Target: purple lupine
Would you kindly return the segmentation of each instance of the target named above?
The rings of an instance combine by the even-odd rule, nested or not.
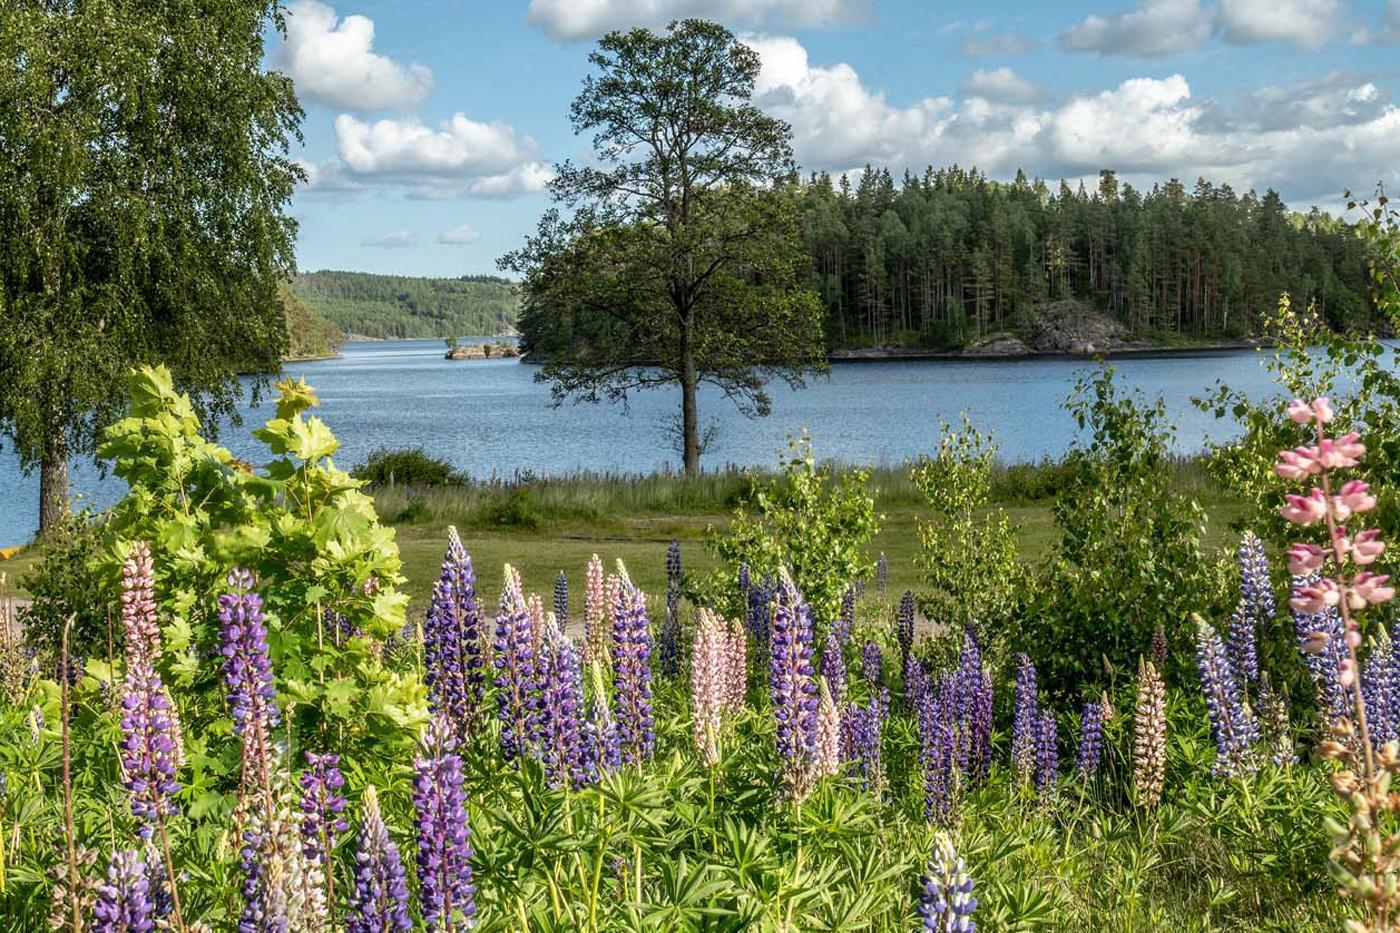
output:
[[[447,548],[441,567],[440,577],[434,586],[424,624],[424,677],[432,709],[444,713],[461,736],[465,737],[478,718],[484,694],[485,678],[481,624],[481,607],[474,590],[475,578],[473,564],[454,527],[449,527]]]
[[[959,656],[959,664],[955,674],[953,703],[958,729],[956,756],[958,767],[961,773],[973,780],[981,749],[982,738],[977,720],[978,706],[978,695],[982,689],[983,676],[981,647],[973,627],[969,624],[965,629]],[[990,734],[985,739],[990,743]]]
[[[906,590],[901,599],[896,621],[895,632],[901,655],[901,667],[906,666],[907,659],[912,651],[914,636],[914,628],[916,612],[915,599],[912,591]]]
[[[1269,575],[1269,567],[1262,540],[1247,530],[1242,537],[1238,551],[1241,599],[1238,613],[1241,618],[1232,620],[1229,656],[1237,674],[1248,682],[1257,681],[1259,673],[1256,644],[1256,634],[1262,627],[1272,624],[1276,613],[1276,606]]]
[[[307,766],[298,780],[303,791],[298,805],[302,813],[301,828],[303,851],[308,861],[326,867],[338,835],[348,830],[348,824],[342,815],[347,804],[343,791],[345,779],[339,768],[340,756],[332,753],[318,754],[309,751],[305,753]]]
[[[1390,673],[1394,665],[1392,644],[1376,646],[1364,663],[1364,674],[1361,684],[1369,731],[1374,745],[1382,746],[1393,737],[1393,727],[1395,698],[1392,694]]]
[[[283,879],[270,873],[267,856],[275,849],[277,842],[275,831],[267,825],[276,815],[255,807],[243,814],[243,828],[239,862],[242,875],[243,906],[236,928],[239,933],[289,933],[289,921]]]
[[[1351,713],[1348,697],[1340,681],[1339,670],[1346,651],[1343,639],[1342,621],[1336,608],[1329,607],[1315,613],[1305,613],[1293,608],[1292,614],[1296,636],[1317,692],[1318,705],[1329,724],[1334,724]],[[1301,590],[1314,585],[1320,579],[1317,574],[1292,577],[1292,595],[1296,598]]]
[[[946,833],[939,833],[922,882],[918,907],[923,929],[927,933],[975,933],[975,922],[970,918],[978,905],[972,894],[974,885],[963,860],[957,854]]]
[[[883,674],[883,656],[879,645],[872,641],[867,641],[862,648],[861,657],[861,670],[863,678],[871,685],[877,686],[881,683]]]
[[[121,761],[126,787],[131,797],[131,811],[142,823],[139,833],[145,839],[151,838],[155,823],[174,810],[173,796],[180,789],[176,776],[176,748],[175,727],[169,698],[148,658],[140,657],[129,667],[122,690],[121,743]]]
[[[566,574],[561,570],[555,579],[554,594],[554,610],[556,621],[562,631],[567,631],[570,617],[568,583]]]
[[[1025,782],[1032,777],[1036,766],[1036,734],[1039,723],[1037,678],[1035,668],[1028,655],[1020,652],[1017,665],[1011,756],[1013,765],[1020,779]]]
[[[992,678],[984,668],[980,675],[980,683],[974,695],[969,727],[971,733],[970,748],[969,779],[976,784],[986,780],[990,777],[992,755],[993,709],[994,698]]]
[[[1076,771],[1081,777],[1090,778],[1097,773],[1101,757],[1103,733],[1103,717],[1104,709],[1102,700],[1090,700],[1085,702],[1081,717],[1080,739],[1076,759]]]
[[[1053,710],[1045,709],[1040,712],[1040,719],[1036,733],[1036,759],[1034,780],[1038,796],[1044,799],[1051,799],[1055,795],[1058,776],[1058,754],[1057,723]]]
[[[856,775],[861,778],[863,788],[878,796],[885,787],[885,774],[883,762],[883,732],[888,713],[890,696],[887,688],[881,688],[865,706],[849,702],[842,724],[843,760],[853,762]]]
[[[619,745],[623,762],[627,764],[639,764],[650,759],[654,753],[655,739],[653,712],[651,658],[651,635],[644,594],[624,574],[617,590],[613,611],[613,640],[614,682],[617,708],[616,715]]]
[[[854,628],[855,618],[856,592],[854,586],[848,586],[843,593],[839,612],[832,630],[836,635],[842,648],[849,642]]]
[[[1253,713],[1246,705],[1241,683],[1231,664],[1224,644],[1216,630],[1197,616],[1197,658],[1202,687],[1217,748],[1217,757],[1214,770],[1217,774],[1236,776],[1251,773],[1258,768],[1252,749],[1259,736],[1259,729]]]
[[[904,688],[904,698],[907,711],[916,712],[923,696],[929,691],[928,675],[922,663],[918,657],[911,653],[905,655],[903,676]],[[953,700],[954,710],[956,712],[956,699]]]
[[[535,733],[537,708],[537,688],[532,628],[528,610],[513,570],[507,564],[497,613],[493,657],[497,675],[495,679],[498,714],[502,725],[501,750],[507,761],[517,761],[528,752],[531,738]]]
[[[540,656],[540,731],[541,756],[549,784],[553,787],[581,787],[586,781],[581,718],[583,702],[582,674],[579,655],[572,642],[556,623],[547,626]]]
[[[770,626],[774,593],[774,587],[771,580],[765,580],[748,586],[748,628],[760,656],[765,656],[769,645],[770,637]]]
[[[847,674],[841,639],[834,629],[828,635],[821,657],[821,672],[826,680],[834,702],[839,706],[844,702]]]
[[[927,685],[917,699],[918,723],[926,818],[931,822],[945,825],[951,822],[954,812],[954,798],[958,782],[958,774],[956,761],[957,731],[955,720],[958,685],[954,676],[944,676],[936,688],[930,689]]]
[[[750,571],[747,564],[741,562],[738,566],[736,573],[736,586],[741,606],[747,608],[751,584]]]
[[[452,930],[469,925],[475,913],[475,887],[472,883],[470,832],[468,821],[461,758],[455,752],[457,741],[451,726],[440,716],[435,716],[425,732],[423,754],[414,761],[413,799],[417,842],[417,863],[423,920],[427,930]]]
[[[322,614],[323,630],[329,634],[332,643],[337,649],[345,647],[349,640],[363,634],[362,630],[356,623],[352,622],[347,614],[337,611],[332,608],[325,608]]]
[[[886,592],[888,585],[888,560],[885,554],[881,552],[877,560],[876,569],[876,579],[877,591],[882,595]]]
[[[771,704],[776,723],[776,742],[786,793],[798,799],[805,794],[807,777],[815,750],[819,696],[812,669],[813,625],[809,610],[789,576],[784,572],[781,578],[772,624],[770,671]]]
[[[1165,628],[1159,620],[1155,623],[1150,645],[1150,650],[1154,663],[1160,668],[1165,666],[1168,659],[1169,649]]]
[[[92,929],[96,933],[146,933],[155,927],[155,910],[149,889],[149,872],[143,856],[138,851],[119,851],[113,853],[108,869],[106,881],[98,886],[94,903]]]
[[[665,604],[666,612],[658,641],[658,652],[662,677],[677,677],[680,670],[680,606],[682,575],[680,542],[672,540],[668,548],[666,563],[667,581]]]
[[[253,577],[247,570],[234,569],[227,576],[228,591],[219,597],[219,617],[221,628],[221,653],[224,659],[224,676],[234,733],[242,738],[243,780],[245,788],[261,787],[269,795],[273,763],[272,733],[281,718],[275,699],[274,679],[269,656],[260,595],[253,591]]]
[[[391,840],[381,814],[375,788],[369,785],[365,792],[362,822],[357,835],[353,873],[354,883],[345,920],[347,933],[393,933],[411,930],[413,925],[409,911],[409,894],[405,878],[405,872],[396,844]]]

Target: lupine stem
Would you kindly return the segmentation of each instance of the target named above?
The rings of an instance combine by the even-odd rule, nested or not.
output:
[[[161,841],[163,854],[166,865],[167,877],[169,883],[176,926],[183,933],[186,929],[182,913],[182,909],[177,884],[166,821],[163,812],[157,816],[157,820]]]
[[[71,662],[69,654],[69,638],[74,619],[70,614],[62,629],[60,679],[61,685],[62,770],[66,851],[69,879],[69,889],[68,894],[72,916],[72,933],[81,933],[83,920],[80,899],[80,882],[77,861],[71,771],[70,696],[70,679],[68,666]]]

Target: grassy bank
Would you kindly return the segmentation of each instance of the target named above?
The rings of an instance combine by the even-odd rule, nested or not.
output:
[[[437,575],[448,524],[457,526],[477,568],[479,592],[492,604],[499,590],[500,565],[509,560],[521,570],[528,588],[545,594],[561,568],[568,574],[577,603],[583,568],[591,554],[624,559],[635,581],[651,594],[664,591],[666,545],[672,538],[681,542],[687,570],[709,570],[715,563],[703,540],[709,527],[723,527],[766,473],[727,471],[693,477],[654,475],[640,477],[580,476],[515,484],[376,489],[374,494],[381,517],[395,526],[408,580],[406,590],[420,606]],[[993,490],[993,501],[1006,510],[1017,528],[1021,559],[1034,562],[1045,555],[1054,539],[1052,500],[1065,475],[1059,465],[1047,463],[999,468]],[[913,558],[919,546],[918,525],[928,511],[904,468],[883,468],[874,470],[870,483],[884,521],[872,547],[890,558],[890,587],[897,591],[918,586]],[[1212,545],[1233,542],[1229,524],[1243,513],[1243,503],[1214,485],[1195,460],[1172,464],[1174,484],[1201,502],[1209,516],[1208,539]]]

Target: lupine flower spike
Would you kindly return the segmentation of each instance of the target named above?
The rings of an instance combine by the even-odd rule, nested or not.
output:
[[[365,790],[361,825],[357,835],[354,869],[354,882],[346,923],[347,933],[399,933],[411,930],[413,926],[409,911],[409,894],[405,878],[405,871],[396,845],[391,839],[381,814],[375,788],[369,785]]]
[[[619,561],[613,589],[613,659],[619,745],[624,763],[637,764],[650,760],[654,751],[655,737],[653,713],[651,660],[652,642],[645,594],[632,583],[624,565]]]
[[[1133,768],[1133,786],[1140,806],[1151,808],[1160,801],[1164,785],[1166,732],[1165,685],[1153,662],[1144,660],[1139,664],[1139,679],[1137,703],[1134,718]]]
[[[1259,737],[1258,724],[1246,701],[1242,685],[1219,634],[1198,615],[1192,615],[1197,631],[1197,655],[1199,672],[1217,747],[1216,774],[1239,776],[1255,772],[1256,768],[1253,746]]]
[[[729,670],[729,634],[721,619],[710,610],[701,608],[697,613],[697,621],[691,652],[691,708],[694,739],[702,761],[711,768],[719,762],[719,736],[722,724],[722,715],[732,691],[732,682]]]
[[[1031,779],[1036,769],[1037,731],[1039,724],[1037,677],[1035,667],[1028,656],[1023,653],[1018,656],[1018,663],[1016,676],[1013,733],[1011,751],[1012,764],[1021,781],[1025,782]]]
[[[93,912],[92,930],[96,933],[145,933],[154,929],[156,915],[150,889],[150,875],[141,852],[133,851],[119,851],[112,854],[106,881],[98,887]]]
[[[594,553],[586,567],[585,578],[584,617],[586,658],[590,661],[605,661],[608,657],[608,646],[611,633],[611,608],[605,597],[605,577],[601,558]]]
[[[1104,706],[1101,700],[1090,700],[1085,703],[1081,717],[1081,728],[1080,741],[1076,758],[1075,770],[1081,777],[1091,778],[1097,773],[1101,757],[1104,716]]]
[[[539,716],[542,757],[548,782],[554,787],[570,786],[576,789],[588,782],[582,725],[583,705],[583,689],[581,660],[572,640],[562,632],[555,619],[548,621],[541,649],[539,678],[541,693]]]
[[[498,715],[502,725],[501,748],[506,760],[516,761],[528,752],[535,732],[537,707],[537,692],[534,643],[529,612],[516,575],[510,566],[506,564],[496,623],[493,659],[497,674],[495,679]]]
[[[936,838],[933,852],[929,860],[927,873],[922,880],[918,909],[923,922],[922,929],[930,933],[974,933],[976,927],[972,915],[978,904],[972,894],[974,885],[963,860],[956,852],[948,835],[940,832]]]
[[[477,720],[484,692],[485,669],[481,625],[481,608],[474,589],[475,579],[474,568],[454,526],[448,528],[449,541],[440,576],[434,587],[424,625],[424,675],[433,709],[444,713],[460,735],[465,736]]]
[[[792,799],[800,799],[805,796],[815,750],[819,698],[812,667],[813,643],[813,625],[809,610],[788,574],[784,570],[780,578],[777,605],[773,615],[770,663],[770,685],[773,711],[777,724],[777,749],[782,771],[785,795]]]
[[[455,753],[456,739],[449,725],[440,717],[435,717],[426,730],[422,755],[414,761],[413,799],[417,833],[418,854],[417,861],[424,924],[428,930],[453,930],[469,924],[475,914],[475,887],[472,883],[470,832],[468,824],[461,758]]]

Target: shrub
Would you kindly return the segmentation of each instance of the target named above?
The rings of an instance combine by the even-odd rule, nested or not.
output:
[[[94,597],[104,589],[93,566],[100,550],[102,523],[88,512],[70,516],[46,533],[41,544],[43,559],[20,578],[20,584],[33,601],[22,613],[26,643],[51,658],[57,655],[65,623],[71,618],[74,623],[69,635],[70,652],[76,657],[107,657],[112,630],[108,619],[117,612],[115,605]]]
[[[351,476],[373,487],[414,486],[426,487],[463,484],[467,481],[446,461],[429,455],[422,447],[392,449],[380,447],[372,451],[363,462],[351,469]]]

